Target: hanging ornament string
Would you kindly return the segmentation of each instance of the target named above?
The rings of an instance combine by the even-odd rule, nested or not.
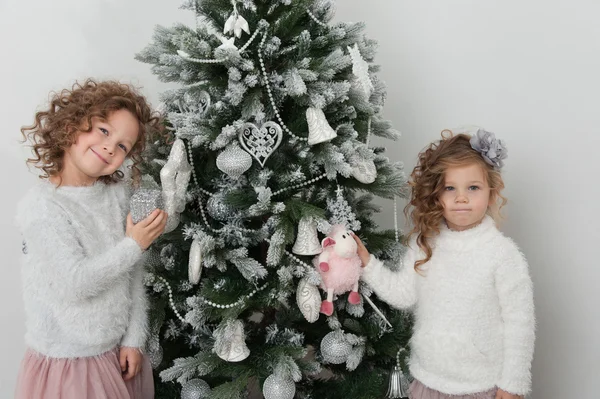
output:
[[[306,9],[307,14],[309,15],[314,22],[323,27],[327,27],[329,26],[325,23],[321,21],[308,9]]]
[[[399,234],[398,223],[397,200],[397,196],[394,196],[394,223],[395,237],[395,241],[398,242],[399,242]]]
[[[309,185],[315,183],[320,180],[328,176],[326,175],[328,174],[324,174],[311,179],[310,179],[302,183],[299,183],[295,185],[289,186],[279,190],[275,191],[272,195],[274,196],[282,193],[286,191],[294,189],[298,189]]]
[[[367,124],[367,134],[366,141],[365,143],[367,147],[369,146],[370,142],[371,130],[371,126],[372,118],[369,116]]]
[[[262,53],[262,50],[267,37],[267,33],[263,33],[263,37],[259,45],[258,50],[258,55],[261,69],[263,74],[265,87],[266,87],[272,108],[279,123],[283,130],[290,135],[300,141],[308,142],[308,138],[301,137],[296,135],[286,126],[281,117],[278,109],[275,103],[274,99],[269,82],[268,76],[266,70]]]
[[[187,324],[187,322],[181,315],[177,309],[174,302],[173,297],[172,289],[170,285],[166,279],[161,276],[157,276],[167,287],[168,291],[169,301],[170,306],[174,312],[176,316],[182,323]]]

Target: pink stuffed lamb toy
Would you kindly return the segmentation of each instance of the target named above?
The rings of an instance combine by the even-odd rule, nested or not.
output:
[[[313,260],[314,265],[319,272],[323,282],[321,288],[327,292],[327,299],[322,302],[320,312],[330,316],[333,312],[333,296],[345,293],[351,291],[347,300],[352,304],[358,304],[360,301],[360,296],[358,292],[358,284],[362,269],[362,263],[357,253],[357,244],[349,231],[342,225],[333,225],[329,234],[322,242],[323,252]]]

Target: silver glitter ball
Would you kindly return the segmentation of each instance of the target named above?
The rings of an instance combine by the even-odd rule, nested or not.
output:
[[[132,196],[130,200],[130,210],[133,222],[137,223],[145,218],[156,209],[164,209],[164,204],[161,190],[155,189],[138,189]]]
[[[148,356],[151,366],[153,369],[157,369],[161,363],[163,359],[163,351],[162,347],[158,346],[159,347],[153,350],[149,351],[148,352]]]
[[[332,364],[340,364],[346,362],[348,357],[352,350],[352,345],[345,340],[342,333],[338,331],[332,331],[325,336],[321,342],[320,348],[324,360]]]
[[[263,387],[263,394],[265,399],[293,399],[295,394],[295,385],[293,380],[287,379],[282,378],[272,374],[265,381]]]
[[[225,199],[225,194],[221,193],[216,193],[207,200],[206,208],[208,213],[214,220],[224,221],[230,218],[234,214],[234,209],[224,201]]]
[[[216,161],[217,167],[232,178],[237,179],[252,166],[252,157],[237,145],[232,145],[219,154]]]
[[[200,379],[192,379],[183,384],[181,392],[181,399],[199,399],[208,398],[211,392],[210,386],[204,380]]]

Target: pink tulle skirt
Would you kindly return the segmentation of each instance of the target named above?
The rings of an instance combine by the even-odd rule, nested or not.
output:
[[[118,350],[114,349],[99,356],[69,359],[59,358],[48,358],[32,350],[27,351],[21,364],[17,385],[15,399],[22,399],[154,399],[154,389],[152,369],[147,357],[143,356],[142,369],[138,374],[128,381],[124,381],[119,363]]]
[[[415,379],[411,384],[409,390],[409,398],[412,399],[495,399],[497,391],[496,388],[483,392],[463,395],[455,395],[445,394],[436,390],[429,388],[421,383],[421,382]]]

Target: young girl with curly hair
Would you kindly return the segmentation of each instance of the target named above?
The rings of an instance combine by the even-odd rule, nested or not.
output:
[[[101,82],[88,80],[53,95],[47,109],[36,113],[34,125],[22,129],[23,137],[31,142],[34,157],[27,161],[42,171],[41,179],[19,203],[16,220],[23,237],[22,275],[26,320],[26,342],[28,349],[21,365],[16,392],[17,399],[145,399],[154,397],[152,371],[148,361],[142,354],[147,332],[147,305],[143,283],[142,254],[164,230],[167,214],[158,209],[135,225],[128,211],[130,181],[125,179],[121,167],[126,159],[131,159],[132,177],[138,179],[137,167],[148,131],[160,128],[160,118],[153,114],[146,100],[130,86],[111,81]]]
[[[384,301],[397,308],[413,308],[415,316],[415,325],[411,342],[410,371],[414,379],[410,388],[410,398],[417,399],[519,399],[530,391],[531,379],[530,371],[534,345],[535,327],[532,285],[526,260],[515,243],[495,228],[499,210],[507,202],[501,194],[504,185],[500,170],[507,153],[503,143],[495,139],[494,134],[480,129],[473,137],[463,134],[453,135],[448,131],[442,132],[442,139],[431,144],[419,156],[418,163],[411,175],[411,198],[405,211],[413,226],[407,238],[408,248],[399,271],[393,272],[370,254],[355,235],[364,268],[363,278]]]

